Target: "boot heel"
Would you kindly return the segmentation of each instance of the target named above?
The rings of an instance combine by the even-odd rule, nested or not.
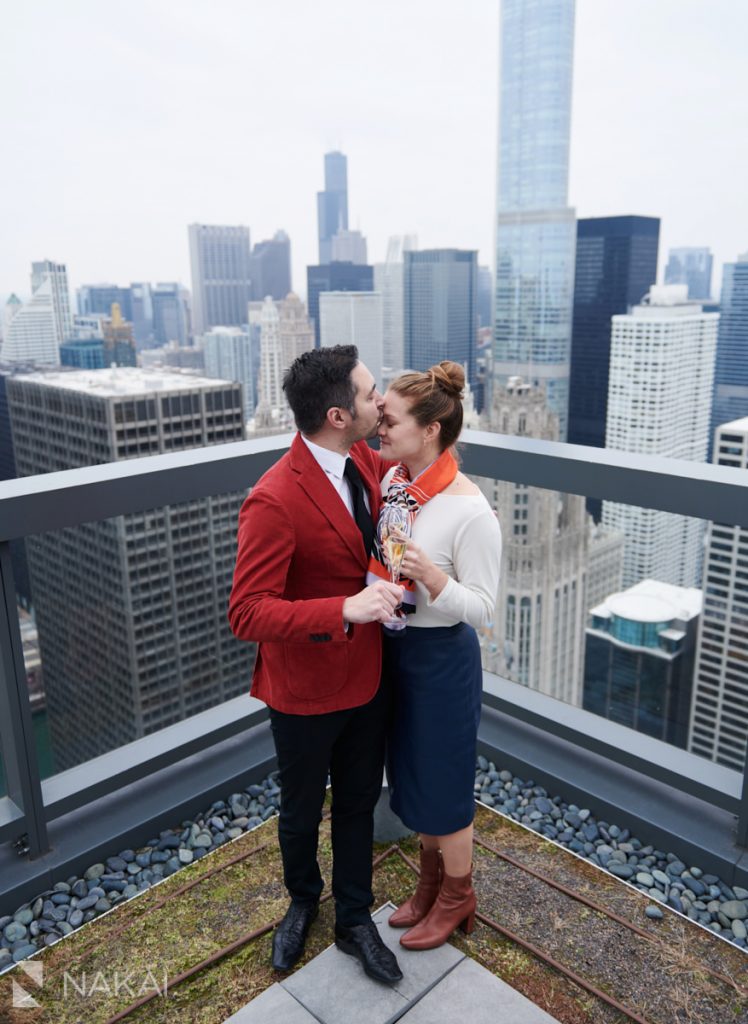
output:
[[[461,930],[467,935],[471,934],[473,932],[475,924],[475,911],[472,911],[462,922],[460,925]]]

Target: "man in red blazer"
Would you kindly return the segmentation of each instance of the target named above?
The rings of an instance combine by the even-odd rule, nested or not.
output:
[[[391,984],[403,977],[393,954],[385,947],[371,919],[373,811],[381,789],[386,725],[390,707],[388,687],[381,680],[380,624],[390,619],[401,598],[401,588],[385,581],[363,586],[380,498],[379,480],[388,467],[364,442],[375,434],[381,418],[382,397],[353,345],[307,351],[292,363],[282,384],[299,429],[289,452],[259,480],[242,506],[239,519],[238,552],[229,609],[230,626],[237,638],[259,642],[251,693],[268,704],[282,785],[279,835],[286,885],[292,902],[273,939],[273,967],[289,971],[301,957],[309,927],[316,916],[323,883],[317,861],[318,829],[329,771],[332,789],[333,892],[336,910],[336,945],[359,959],[369,977]]]

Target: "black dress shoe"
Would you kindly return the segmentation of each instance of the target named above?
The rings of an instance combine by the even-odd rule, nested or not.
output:
[[[335,928],[336,946],[342,951],[358,958],[366,974],[373,979],[388,984],[393,984],[402,979],[403,976],[395,956],[384,943],[374,923],[370,921],[359,925],[348,927],[336,924]]]
[[[310,927],[317,916],[319,906],[318,902],[303,904],[292,902],[274,934],[272,948],[272,965],[275,970],[284,971],[290,971],[296,964],[303,954],[307,935]]]

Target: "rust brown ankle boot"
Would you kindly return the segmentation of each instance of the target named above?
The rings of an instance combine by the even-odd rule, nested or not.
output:
[[[421,845],[420,854],[420,874],[416,890],[412,896],[390,916],[389,923],[392,927],[399,928],[405,927],[411,928],[424,918],[431,908],[439,891],[442,875],[442,866],[441,855],[438,850],[426,850]]]
[[[445,943],[454,930],[459,926],[467,935],[473,931],[476,907],[476,899],[472,883],[472,871],[461,878],[444,875],[439,893],[428,914],[414,927],[401,937],[400,942],[404,947],[414,950],[423,950],[435,948]]]

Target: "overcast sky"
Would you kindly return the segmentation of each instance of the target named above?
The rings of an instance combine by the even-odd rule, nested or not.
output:
[[[360,228],[368,238],[370,262],[384,259],[388,235],[415,231],[421,247],[453,246],[478,249],[481,263],[493,264],[498,63],[499,0],[274,0],[126,0],[17,0],[4,6],[0,50],[0,295],[29,292],[30,261],[45,258],[66,262],[72,287],[96,281],[179,280],[189,286],[188,223],[247,224],[254,243],[283,227],[291,236],[294,286],[305,292],[305,266],[317,260],[315,192],[323,187],[323,152],[338,147],[349,156],[349,227]],[[632,213],[662,217],[660,264],[671,245],[710,245],[720,277],[722,264],[748,249],[748,3],[739,0],[577,0],[569,203],[581,217]]]

